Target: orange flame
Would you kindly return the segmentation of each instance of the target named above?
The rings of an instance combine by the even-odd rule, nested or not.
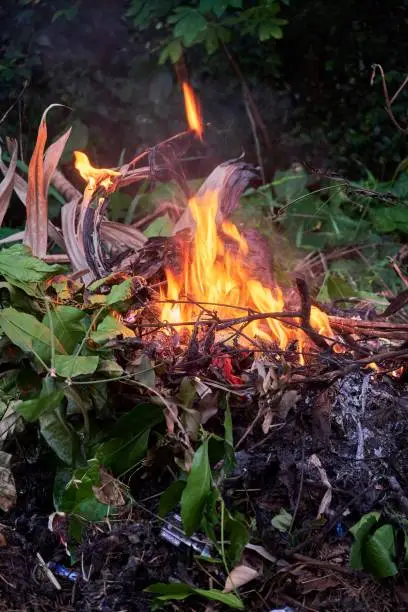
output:
[[[201,140],[202,140],[204,130],[203,125],[200,106],[198,101],[191,87],[185,80],[182,84],[182,88],[184,99],[185,110],[188,124],[190,130],[194,131]]]
[[[79,172],[82,178],[87,182],[89,187],[94,190],[99,183],[101,185],[107,189],[112,183],[111,177],[120,176],[119,172],[109,169],[99,169],[92,166],[86,154],[80,151],[74,151],[75,163],[74,162],[75,167]]]
[[[260,313],[279,312],[284,310],[283,294],[279,288],[272,289],[263,285],[259,280],[252,278],[245,264],[245,258],[248,252],[248,244],[234,224],[224,220],[221,227],[223,233],[236,243],[236,252],[226,248],[217,231],[216,218],[220,196],[217,191],[208,192],[201,198],[196,196],[189,201],[189,207],[196,225],[196,230],[192,247],[184,249],[181,273],[176,274],[170,269],[166,269],[167,291],[161,290],[161,319],[170,323],[186,323],[181,328],[187,331],[197,318],[201,310],[196,304],[186,301],[187,297],[217,312],[218,318],[231,319],[247,316],[246,308]],[[290,341],[297,340],[302,362],[304,349],[310,342],[302,330],[285,324],[274,318],[249,321],[244,327],[243,332],[247,338],[276,343],[280,348],[285,349]],[[311,324],[316,331],[334,340],[327,315],[315,307],[311,309]],[[250,341],[241,336],[240,343],[248,345]],[[239,324],[232,325],[232,329],[240,329]],[[164,300],[176,301],[180,303],[172,303]]]

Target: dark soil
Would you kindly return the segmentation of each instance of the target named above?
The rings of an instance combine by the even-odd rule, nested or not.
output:
[[[237,453],[237,468],[224,485],[225,499],[257,522],[251,542],[263,546],[277,561],[267,560],[248,550],[249,559],[263,569],[260,579],[242,588],[247,609],[267,611],[286,606],[296,610],[375,612],[408,609],[408,590],[403,569],[395,580],[375,581],[362,572],[353,572],[348,565],[351,538],[347,530],[366,512],[377,509],[398,527],[398,518],[407,514],[408,504],[407,436],[408,426],[405,385],[387,379],[377,380],[371,375],[358,373],[348,376],[337,384],[330,397],[321,395],[321,391],[310,389],[282,423],[277,422],[266,437],[256,426]],[[38,458],[19,452],[14,468],[18,497],[17,507],[2,517],[0,527],[0,610],[33,612],[66,611],[136,612],[150,610],[150,596],[143,591],[151,583],[175,580],[210,588],[208,571],[215,581],[212,586],[220,588],[226,578],[221,565],[199,566],[189,553],[166,542],[160,536],[161,522],[157,517],[158,494],[167,487],[148,469],[130,484],[137,504],[125,510],[120,520],[88,529],[82,544],[75,550],[76,560],[72,568],[77,574],[74,580],[56,575],[62,590],[57,590],[41,568],[37,555],[68,567],[70,562],[57,535],[48,530],[48,517],[53,512],[52,495],[53,473],[49,455],[41,452]],[[234,406],[235,440],[239,439],[258,410],[246,402]],[[271,520],[283,507],[295,517],[290,533],[281,533],[271,526]],[[221,610],[222,606],[208,608],[205,600],[188,599],[173,606],[174,610]],[[328,488],[321,471],[324,470],[330,484],[332,497],[324,520],[317,518],[320,504]],[[396,560],[402,566],[402,547]],[[320,462],[320,472],[316,465],[316,457]]]

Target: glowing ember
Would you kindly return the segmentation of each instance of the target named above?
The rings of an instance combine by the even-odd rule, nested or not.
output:
[[[119,172],[109,169],[99,169],[92,166],[86,154],[80,151],[74,151],[75,162],[74,164],[81,176],[88,184],[91,189],[94,190],[98,183],[107,189],[112,183],[111,177],[120,176]]]
[[[248,252],[248,244],[235,225],[225,220],[221,226],[222,232],[236,243],[235,253],[226,248],[224,243],[217,233],[216,218],[219,196],[217,191],[209,192],[203,198],[193,197],[189,203],[190,209],[196,225],[196,230],[192,246],[184,248],[181,274],[176,275],[171,269],[166,270],[167,292],[162,290],[160,299],[179,301],[180,303],[165,302],[161,304],[161,319],[170,323],[187,323],[180,328],[188,330],[202,311],[198,306],[185,300],[188,298],[217,313],[218,317],[226,320],[246,316],[246,309],[261,313],[284,311],[284,300],[280,288],[272,289],[263,285],[260,281],[252,278],[245,264],[245,259]],[[284,350],[290,342],[297,340],[303,363],[303,350],[310,342],[302,330],[282,323],[279,319],[266,318],[247,322],[243,329],[240,324],[230,325],[234,329],[240,329],[245,335],[240,337],[240,344],[250,344],[250,339],[257,339],[275,343]],[[316,331],[327,337],[334,339],[327,315],[316,308],[312,306],[311,317],[311,324]]]
[[[187,120],[190,130],[194,131],[201,140],[203,136],[203,126],[200,107],[197,99],[191,87],[187,82],[182,82],[182,88],[184,97],[185,113],[186,111]]]

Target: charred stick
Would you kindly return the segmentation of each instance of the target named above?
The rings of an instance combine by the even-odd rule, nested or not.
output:
[[[304,279],[298,277],[296,280],[296,284],[301,302],[301,317],[303,324],[303,329],[305,332],[316,345],[324,350],[328,350],[329,346],[324,338],[313,329],[310,322],[311,310],[312,304],[310,295],[308,289],[307,284]]]

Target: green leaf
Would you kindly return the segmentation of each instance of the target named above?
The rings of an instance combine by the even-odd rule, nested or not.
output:
[[[156,583],[146,588],[145,592],[157,594],[160,601],[167,601],[172,599],[181,600],[191,595],[199,595],[207,599],[220,602],[234,609],[243,610],[244,606],[241,600],[236,595],[229,593],[224,593],[221,591],[214,589],[204,589],[194,588],[182,583],[175,583],[171,584],[163,583]]]
[[[127,279],[118,285],[114,285],[111,290],[106,300],[106,304],[110,305],[119,304],[131,298],[132,296],[132,279]]]
[[[272,184],[274,188],[277,198],[286,202],[290,202],[301,195],[307,193],[306,188],[308,181],[307,173],[302,168],[298,173],[283,171],[277,171],[275,174],[274,179]]]
[[[55,477],[53,494],[54,498],[54,506],[59,511],[78,516],[87,521],[96,522],[103,520],[112,509],[108,505],[103,503],[96,499],[93,487],[100,487],[100,465],[97,458],[90,459],[86,466],[73,470],[65,468],[59,470]],[[77,538],[81,533],[80,524],[75,526],[78,531]]]
[[[101,344],[109,340],[117,338],[119,336],[124,336],[129,332],[128,328],[124,325],[117,319],[111,315],[107,315],[98,325],[96,331],[91,332],[90,336],[91,340],[98,344]]]
[[[281,39],[283,35],[282,28],[278,25],[274,23],[266,23],[261,24],[258,32],[259,40],[263,42],[264,41],[273,38],[277,39]]]
[[[65,422],[60,409],[57,409],[52,412],[48,412],[39,416],[40,428],[41,433],[48,444],[62,461],[68,464],[72,464],[74,443],[74,436],[73,432]]]
[[[186,485],[186,481],[177,480],[171,484],[161,496],[159,504],[159,516],[164,518],[173,508],[175,508],[180,501],[183,492]]]
[[[107,433],[105,441],[99,444],[95,450],[95,454],[103,465],[112,469],[115,473],[120,474],[126,471],[144,456],[146,452],[151,428],[164,421],[162,408],[157,404],[150,404],[144,403],[139,405],[133,410],[123,415],[111,429]]]
[[[80,322],[85,318],[85,313],[77,308],[69,306],[59,306],[43,317],[43,324],[53,330],[55,338],[61,343],[55,347],[56,353],[72,353],[83,338],[86,332],[85,326]],[[48,363],[51,358],[51,346],[47,346],[42,343],[34,342],[34,350],[40,357],[44,361]]]
[[[47,279],[62,272],[63,268],[58,265],[49,265],[45,263],[40,259],[33,257],[28,249],[21,244],[17,244],[0,250],[0,275],[4,276],[8,282],[15,286],[19,287],[30,295],[34,296],[38,295],[38,285]]]
[[[229,399],[228,394],[225,399],[224,433],[224,474],[226,475],[230,474],[233,470],[236,463],[235,459],[234,446],[233,436],[232,419],[231,413],[229,405]]]
[[[146,237],[167,236],[171,236],[174,224],[167,213],[166,214],[154,220],[143,232]]]
[[[188,13],[184,14],[177,22],[173,31],[174,38],[180,38],[187,47],[192,45],[197,39],[199,35],[207,26],[207,21],[198,10],[190,9]]]
[[[64,392],[62,390],[58,390],[46,395],[41,396],[36,399],[28,400],[14,406],[15,411],[23,416],[26,421],[31,422],[35,421],[42,415],[49,411],[59,407],[60,406],[64,396]]]
[[[377,511],[373,511],[362,516],[360,520],[352,527],[350,528],[350,532],[354,535],[355,541],[352,545],[350,555],[350,564],[353,569],[363,569],[362,550],[365,538],[367,537],[374,526],[378,521],[380,517],[380,512]]]
[[[239,519],[230,515],[225,522],[225,528],[229,542],[229,545],[227,551],[227,555],[230,566],[234,567],[240,558],[243,550],[249,540],[249,534],[248,529],[243,520],[239,520]]]
[[[20,348],[25,352],[35,353],[34,342],[37,348],[42,347],[42,350],[48,350],[51,345],[51,336],[50,329],[31,315],[26,313],[20,312],[11,307],[0,310],[0,326],[2,330],[14,344]],[[56,338],[55,341],[55,347],[58,352],[65,352],[62,346]]]
[[[99,363],[99,356],[87,356],[65,355],[55,355],[55,369],[57,374],[64,378],[71,378],[82,375],[88,375],[95,372]]]
[[[363,544],[362,554],[364,569],[368,570],[377,578],[384,578],[397,574],[398,569],[394,561],[396,552],[395,545],[395,539],[393,525],[386,524],[375,531],[373,535],[368,537]]]
[[[333,272],[328,272],[318,294],[317,299],[322,302],[332,302],[335,300],[355,296],[357,292],[355,287],[341,275]]]
[[[165,63],[169,58],[173,64],[177,63],[180,58],[182,54],[183,48],[180,39],[174,39],[167,45],[163,49],[159,57],[159,64],[161,65]]]
[[[271,523],[274,528],[283,533],[288,532],[292,522],[292,515],[283,508],[281,508],[280,512],[272,518]]]
[[[211,490],[211,472],[208,455],[208,439],[202,443],[202,444],[196,451],[193,460],[190,472],[188,476],[187,483],[181,498],[181,515],[184,528],[187,536],[191,536],[194,531],[200,524],[203,508],[204,508],[207,496]]]

